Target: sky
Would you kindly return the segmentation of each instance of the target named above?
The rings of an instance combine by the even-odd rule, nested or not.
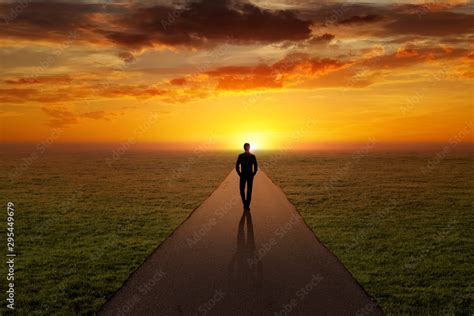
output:
[[[255,149],[273,149],[277,148],[314,149],[375,141],[399,146],[437,143],[473,142],[474,113],[473,100],[474,60],[474,1],[332,1],[268,0],[240,1],[218,0],[156,1],[26,1],[0,1],[0,128],[2,143],[43,142],[47,140],[69,143],[112,143],[117,142],[162,144],[165,148],[192,148],[205,145],[221,149],[240,148],[244,142],[250,142]]]

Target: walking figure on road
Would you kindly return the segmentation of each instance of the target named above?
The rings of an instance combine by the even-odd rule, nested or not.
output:
[[[250,210],[251,197],[252,195],[253,179],[258,170],[256,158],[254,154],[250,153],[250,144],[245,142],[244,146],[245,152],[239,155],[236,164],[236,170],[240,178],[240,193],[242,200],[244,210]],[[247,184],[247,194],[245,194],[245,187]]]

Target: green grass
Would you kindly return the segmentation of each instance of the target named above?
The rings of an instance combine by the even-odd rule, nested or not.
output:
[[[235,155],[220,153],[203,155],[198,152],[185,154],[127,153],[109,168],[105,163],[111,152],[65,154],[53,153],[40,156],[28,169],[12,181],[7,175],[21,159],[30,153],[2,153],[1,175],[3,204],[12,200],[16,205],[15,225],[17,258],[15,279],[17,315],[49,315],[92,314],[112,295],[155,248],[164,239],[215,189],[233,167]],[[473,171],[473,157],[450,155],[425,176],[420,170],[430,159],[431,155],[372,155],[355,159],[350,154],[258,153],[259,165],[284,190],[321,241],[335,253],[367,291],[376,299],[387,314],[440,315],[473,315],[474,260]],[[0,265],[0,276],[6,276],[6,265]],[[0,313],[6,314],[5,304],[1,303]],[[0,290],[5,293],[5,282],[0,282]],[[0,233],[5,236],[3,224]],[[3,211],[2,223],[6,215]]]
[[[283,189],[318,237],[345,265],[371,296],[375,298],[387,314],[442,315],[473,315],[474,265],[474,244],[472,235],[474,231],[473,194],[473,158],[469,156],[450,156],[426,175],[419,170],[432,158],[428,155],[373,155],[355,158],[349,154],[331,155],[297,154],[286,154],[280,157],[269,153],[259,156],[270,177]]]
[[[8,184],[3,191],[4,205],[9,201],[15,202],[15,249],[17,254],[15,271],[16,305],[15,313],[19,315],[50,315],[93,314],[112,295],[155,248],[163,240],[215,189],[233,167],[233,161],[217,158],[218,154],[202,155],[198,153],[191,155],[127,154],[115,163],[112,169],[104,163],[110,152],[96,154],[85,153],[68,155],[52,154],[41,157],[26,171],[13,181],[7,179],[8,172],[22,156],[5,157],[2,184]],[[4,315],[7,311],[3,294],[0,313]],[[6,274],[6,267],[3,263],[0,272],[3,279]],[[0,282],[0,291],[5,294],[6,282]],[[5,223],[5,211],[1,221]],[[5,231],[2,224],[2,237]]]

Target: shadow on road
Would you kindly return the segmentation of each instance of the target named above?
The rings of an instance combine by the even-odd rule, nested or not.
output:
[[[260,290],[262,286],[263,278],[263,269],[261,260],[257,257],[254,229],[251,212],[247,210],[243,212],[238,225],[236,251],[229,263],[228,270],[228,292],[233,300],[240,301],[241,304],[249,304],[254,300],[258,298]]]

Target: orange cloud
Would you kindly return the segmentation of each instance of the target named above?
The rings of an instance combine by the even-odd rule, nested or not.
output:
[[[4,80],[5,83],[10,84],[20,85],[29,84],[63,84],[61,83],[67,84],[71,83],[72,80],[70,76],[66,75],[58,75],[54,76],[42,76],[40,77],[36,76],[16,78],[8,79]]]
[[[84,118],[89,119],[110,121],[110,117],[117,115],[113,112],[97,111],[81,113],[77,113],[65,107],[42,107],[43,112],[50,118],[46,124],[51,127],[66,127],[75,124],[79,123],[80,120]]]
[[[418,56],[418,53],[416,49],[410,48],[400,48],[399,50],[398,48],[396,55],[394,55],[398,58],[411,57]]]
[[[176,78],[174,79],[173,79],[169,82],[173,85],[179,85],[179,86],[183,85],[188,81],[184,78]]]
[[[222,92],[294,88],[347,87],[347,81],[351,82],[351,87],[364,87],[376,80],[378,70],[408,67],[425,62],[445,60],[461,65],[472,58],[472,49],[444,47],[426,47],[411,45],[406,45],[393,52],[386,54],[384,47],[374,46],[370,50],[362,49],[359,58],[345,59],[322,58],[303,53],[293,53],[272,64],[244,65],[219,67],[199,73],[164,80],[148,84],[124,84],[122,80],[128,72],[122,72],[120,76],[111,76],[109,80],[99,81],[96,75],[85,74],[65,76],[46,76],[30,79],[21,77],[4,79],[4,87],[0,87],[0,102],[9,103],[37,102],[42,103],[62,103],[75,100],[97,98],[119,98],[123,97],[146,98],[154,98],[169,103],[182,103],[217,95]],[[364,74],[362,77],[360,67],[364,67]],[[350,79],[355,75],[357,79]]]
[[[377,61],[377,66],[381,68],[393,68],[406,67],[424,62],[440,60],[460,60],[457,62],[462,63],[461,59],[469,52],[463,48],[432,47],[417,47],[413,45],[408,45],[398,49],[395,53],[376,57]]]
[[[208,75],[217,79],[217,89],[228,90],[243,90],[258,89],[281,88],[285,86],[292,86],[306,79],[325,75],[343,68],[349,66],[352,62],[341,61],[327,58],[323,59],[312,57],[308,54],[296,53],[287,56],[283,59],[269,66],[263,64],[255,66],[241,66],[223,67],[207,72]]]

